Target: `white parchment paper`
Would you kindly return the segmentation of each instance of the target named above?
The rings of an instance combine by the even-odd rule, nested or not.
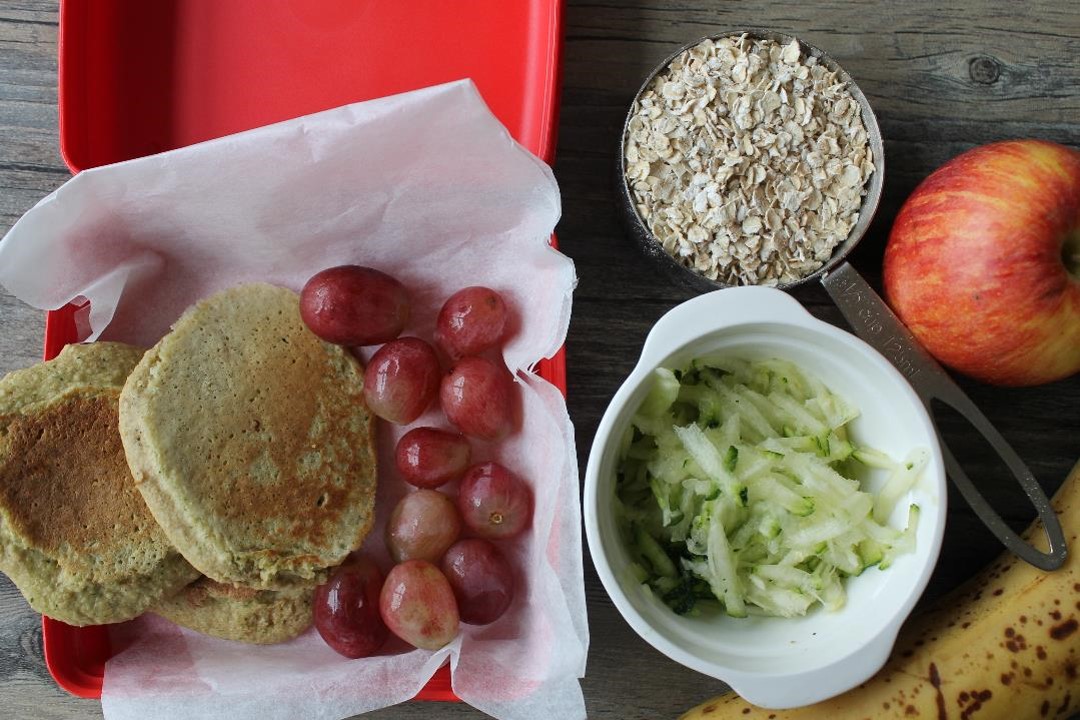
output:
[[[313,630],[287,644],[259,647],[207,638],[150,615],[117,628],[113,641],[122,650],[107,664],[102,702],[108,720],[158,718],[338,718],[408,700],[449,657],[455,693],[472,705],[501,719],[584,718],[581,687],[588,641],[581,561],[579,490],[572,427],[560,392],[531,371],[537,362],[555,352],[565,340],[575,279],[572,262],[547,244],[560,212],[559,191],[549,168],[515,143],[489,111],[470,81],[462,81],[311,115],[163,154],[82,172],[39,203],[0,241],[0,283],[25,302],[42,309],[56,309],[71,301],[91,301],[79,320],[89,338],[116,339],[149,346],[162,336],[190,303],[242,281],[263,280],[298,290],[315,271],[341,263],[372,265],[399,278],[410,290],[414,319],[405,333],[430,338],[437,310],[449,293],[468,285],[484,284],[501,291],[516,314],[503,359],[518,376],[522,419],[519,431],[499,445],[474,444],[474,458],[500,460],[533,486],[536,509],[530,531],[500,548],[521,571],[516,599],[506,615],[487,627],[466,626],[453,644],[436,652],[414,650],[394,640],[380,657],[349,661],[330,650]],[[385,560],[381,528],[390,507],[408,488],[392,474],[391,448],[406,428],[382,427],[380,441],[379,523],[364,547]],[[415,424],[447,424],[436,408]]]

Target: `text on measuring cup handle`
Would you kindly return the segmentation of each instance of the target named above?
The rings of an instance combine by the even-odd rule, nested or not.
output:
[[[907,347],[911,341],[901,335],[894,333],[885,334],[886,324],[880,312],[876,311],[870,304],[864,303],[863,294],[856,283],[850,282],[842,289],[840,296],[854,312],[844,314],[849,321],[857,325],[858,333],[885,355],[902,374],[910,380],[919,375],[921,369],[909,355]]]

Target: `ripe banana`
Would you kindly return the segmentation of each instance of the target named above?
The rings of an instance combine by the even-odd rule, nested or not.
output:
[[[1016,720],[1069,717],[1080,708],[1080,466],[1078,462],[1052,501],[1065,530],[1070,553],[1063,568],[1051,573],[1042,572],[1006,553],[988,568],[937,603],[933,609],[911,620],[902,631],[890,661],[871,680],[831,700],[795,710],[766,710],[750,705],[733,693],[709,700],[683,715],[681,720],[841,720],[926,718],[971,720]],[[1042,531],[1034,525],[1025,534],[1029,540],[1037,534],[1042,549],[1046,548]]]

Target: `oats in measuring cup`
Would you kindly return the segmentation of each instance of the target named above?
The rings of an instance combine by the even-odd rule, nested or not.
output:
[[[802,53],[797,39],[787,45],[743,36],[704,41],[676,56],[641,95],[633,109],[625,141],[626,179],[639,214],[669,254],[707,278],[737,285],[772,285],[796,281],[819,269],[855,226],[867,183],[875,167],[859,105],[837,74]]]

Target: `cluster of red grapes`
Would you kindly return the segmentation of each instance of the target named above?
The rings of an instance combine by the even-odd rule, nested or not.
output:
[[[372,558],[356,553],[315,591],[314,623],[328,645],[351,659],[376,653],[391,632],[418,648],[437,649],[453,640],[461,622],[484,626],[502,615],[513,600],[515,583],[511,567],[490,540],[514,537],[524,531],[531,517],[532,497],[527,485],[505,467],[491,461],[472,465],[472,450],[466,435],[488,441],[502,440],[514,429],[514,385],[506,368],[482,355],[501,344],[507,321],[506,303],[496,291],[479,286],[462,289],[448,299],[438,315],[434,341],[453,364],[445,375],[436,348],[418,337],[398,337],[409,321],[410,303],[405,287],[393,277],[371,268],[349,265],[327,269],[313,276],[300,293],[300,316],[311,331],[325,341],[350,346],[382,345],[369,360],[364,379],[364,398],[374,415],[393,423],[411,424],[438,398],[445,416],[460,433],[427,426],[410,430],[398,441],[394,460],[401,477],[416,488],[395,506],[386,525],[385,542],[395,565],[385,577]],[[435,489],[460,479],[456,500]],[[472,537],[460,539],[464,528]]]

